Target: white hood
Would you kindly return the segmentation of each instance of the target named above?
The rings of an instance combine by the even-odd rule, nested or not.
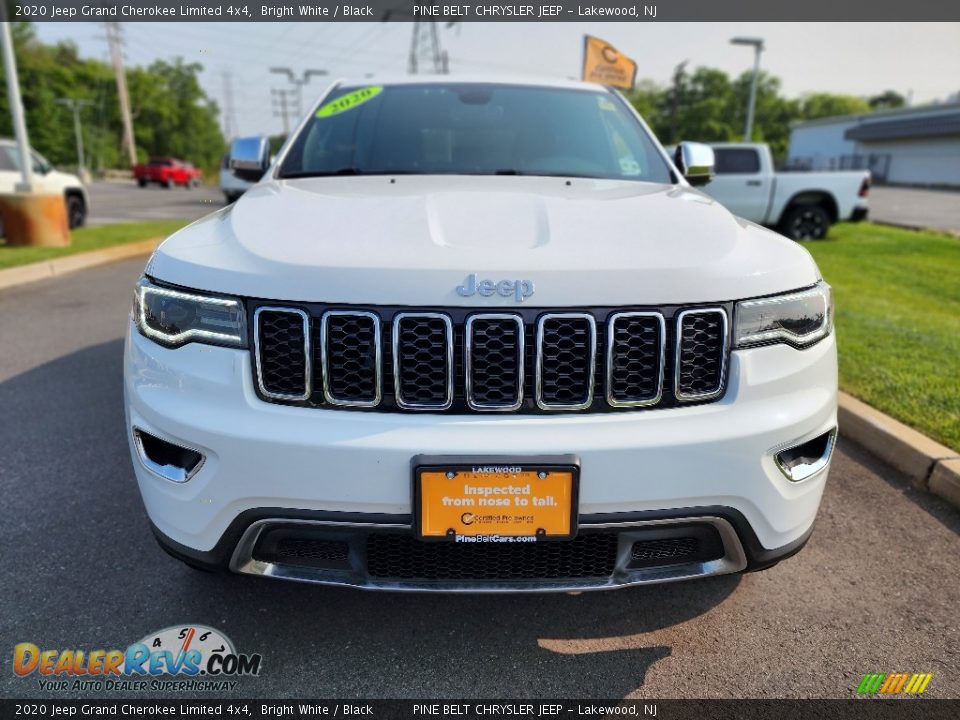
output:
[[[516,295],[462,296],[455,291],[474,272],[479,280],[532,280],[536,292],[523,303],[531,307],[651,305],[724,301],[781,292],[814,284],[820,275],[806,250],[774,233],[737,219],[709,197],[689,188],[622,181],[519,177],[409,176],[405,175],[266,181],[253,188],[236,203],[181,230],[162,244],[148,266],[148,273],[162,281],[220,293],[277,300],[376,305],[515,307]]]

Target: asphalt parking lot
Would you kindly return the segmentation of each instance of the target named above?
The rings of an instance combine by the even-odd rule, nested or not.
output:
[[[927,228],[960,234],[960,190],[944,190],[875,186],[870,190],[870,218],[876,221],[911,227]]]
[[[122,337],[135,281],[146,259],[141,258],[0,292],[0,489],[0,544],[5,549],[0,587],[0,697],[70,697],[39,690],[36,677],[16,678],[11,667],[13,644],[29,641],[43,648],[123,648],[155,630],[184,623],[204,623],[224,631],[241,651],[263,654],[263,672],[218,697],[520,697],[824,697],[851,698],[865,672],[933,672],[926,696],[960,698],[960,514],[848,443],[841,443],[813,538],[801,553],[767,572],[600,593],[508,596],[386,594],[300,585],[258,578],[198,573],[167,557],[152,539],[132,473],[125,437],[121,384]]]
[[[204,185],[189,190],[183,187],[165,188],[159,185],[151,185],[141,188],[131,181],[95,181],[88,187],[91,208],[87,224],[91,226],[113,224],[120,222],[171,219],[182,219],[195,220],[223,206],[224,198],[218,187]]]

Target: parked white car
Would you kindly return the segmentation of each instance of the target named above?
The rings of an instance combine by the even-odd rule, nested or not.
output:
[[[703,190],[736,215],[750,221],[775,228],[793,240],[822,239],[827,233],[830,225],[841,220],[858,221],[867,218],[870,175],[868,171],[815,172],[775,172],[769,147],[765,144],[743,143],[712,144],[716,158],[715,179]]]
[[[153,530],[163,549],[192,566],[311,582],[383,589],[508,591],[597,589],[762,569],[798,551],[809,538],[826,481],[837,428],[837,366],[830,291],[805,248],[757,225],[743,223],[693,186],[710,179],[713,153],[706,145],[683,144],[676,167],[627,101],[608,88],[579,82],[418,77],[333,83],[270,165],[266,138],[236,140],[230,160],[235,173],[261,180],[235,203],[173,234],[155,251],[138,283],[125,349],[126,426],[136,476]]]
[[[35,187],[37,192],[62,195],[66,203],[68,220],[71,228],[81,227],[85,223],[89,208],[89,200],[86,188],[80,179],[75,175],[58,171],[36,151],[31,149]],[[16,143],[9,139],[0,139],[0,193],[13,193],[21,180],[19,153]]]

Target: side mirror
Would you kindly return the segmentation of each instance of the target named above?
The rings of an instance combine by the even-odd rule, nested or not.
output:
[[[251,182],[258,182],[270,165],[270,155],[268,139],[264,136],[254,136],[243,138],[237,138],[232,142],[228,162],[230,169],[237,178]]]
[[[674,164],[691,186],[702,186],[708,184],[714,177],[715,160],[714,151],[710,146],[701,143],[683,142],[677,146],[674,155]]]

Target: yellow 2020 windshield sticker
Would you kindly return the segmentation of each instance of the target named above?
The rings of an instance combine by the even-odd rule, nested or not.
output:
[[[383,90],[382,86],[369,86],[346,94],[323,105],[316,113],[316,117],[321,118],[332,116],[352,109],[376,97]]]

